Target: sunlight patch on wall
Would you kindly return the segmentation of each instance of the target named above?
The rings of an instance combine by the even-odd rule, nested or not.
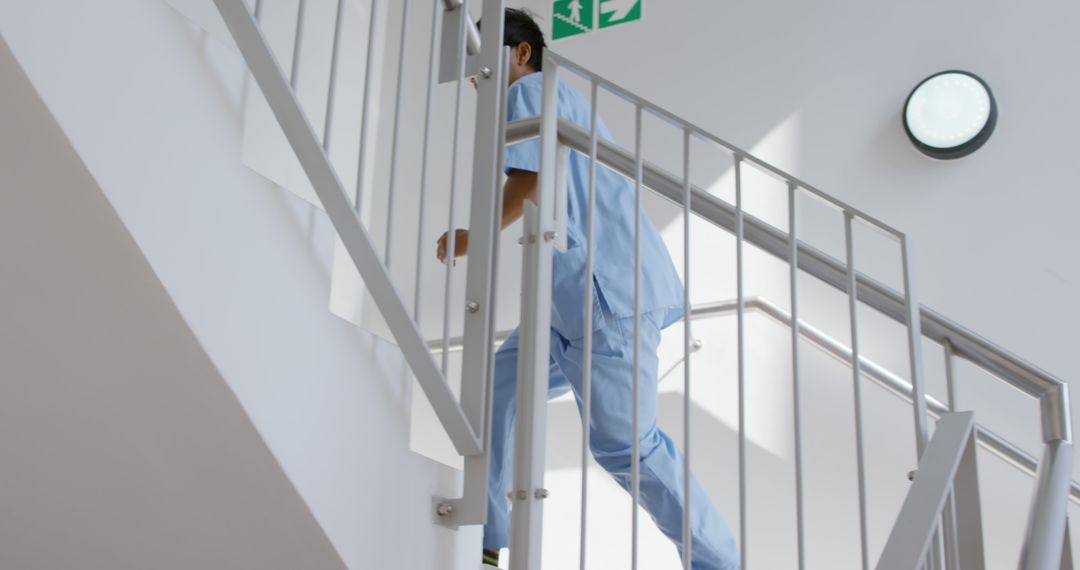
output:
[[[706,340],[703,349],[692,357],[692,380],[711,373],[716,382],[694,384],[706,386],[692,393],[694,400],[727,425],[737,426],[736,393],[707,395],[720,383],[733,386],[737,381],[737,352],[736,316],[694,321],[694,337]],[[737,297],[735,237],[704,220],[691,216],[690,294],[692,304],[733,300]],[[755,411],[747,417],[748,439],[782,458],[791,454],[791,395],[777,386],[777,390],[755,390],[748,405]],[[784,184],[743,163],[742,170],[743,202],[746,213],[787,232],[787,189]],[[747,243],[744,247],[744,290],[747,296],[762,296],[783,307],[789,305],[788,267]],[[727,152],[694,143],[691,150],[692,178],[696,185],[707,188],[708,193],[733,204],[735,200],[735,172]],[[765,135],[749,152],[793,173],[798,167],[800,120],[797,112],[790,115]],[[761,327],[761,334],[750,333],[748,316],[747,355],[759,353],[766,357],[758,360],[753,374],[748,370],[747,383],[759,388],[781,376],[777,366],[790,367],[789,343]],[[681,214],[662,228],[661,233],[676,265],[684,276],[684,224]],[[682,324],[666,330],[661,348],[661,372],[665,371],[682,359]],[[680,365],[661,385],[661,390],[681,391],[683,371]],[[768,358],[771,352],[782,352],[784,359]]]

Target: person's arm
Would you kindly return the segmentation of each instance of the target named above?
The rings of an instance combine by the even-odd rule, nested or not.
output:
[[[503,188],[503,205],[500,230],[506,228],[522,217],[524,210],[524,201],[528,199],[536,203],[538,194],[538,176],[535,172],[514,169],[510,171]],[[455,236],[455,258],[466,255],[468,244],[468,230],[458,229]],[[445,232],[438,241],[437,254],[439,261],[445,263],[448,236]]]
[[[530,199],[534,204],[538,203],[538,173],[522,170],[512,170],[509,174],[503,190],[503,208],[501,229],[505,229],[523,216],[525,199]]]
[[[533,140],[509,146],[505,150],[505,165],[508,178],[503,188],[503,201],[501,229],[505,228],[523,216],[525,198],[536,202],[538,191],[537,185],[540,156],[540,140]],[[540,82],[519,80],[509,87],[507,95],[507,121],[511,122],[516,120],[539,115],[542,107],[542,91]],[[457,229],[454,238],[454,258],[463,256],[467,253],[468,239],[468,230]],[[447,258],[448,234],[444,233],[438,240],[437,257],[444,264]]]

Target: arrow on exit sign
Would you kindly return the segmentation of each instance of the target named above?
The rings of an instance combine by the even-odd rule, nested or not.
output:
[[[600,28],[603,28],[638,20],[641,18],[641,0],[601,0],[600,5]]]

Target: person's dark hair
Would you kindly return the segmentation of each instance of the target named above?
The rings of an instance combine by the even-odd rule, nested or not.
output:
[[[507,8],[506,13],[504,33],[504,45],[515,47],[524,42],[531,45],[531,57],[528,63],[535,71],[542,71],[543,51],[546,46],[543,33],[538,25],[528,12],[519,9]]]
[[[542,30],[527,10],[507,8],[504,25],[504,46],[516,47],[522,43],[528,43],[531,47],[531,56],[528,63],[535,71],[542,71],[543,51],[546,46]],[[478,29],[481,22],[477,22]]]

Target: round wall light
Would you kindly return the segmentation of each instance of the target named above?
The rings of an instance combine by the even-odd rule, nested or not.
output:
[[[918,150],[929,156],[940,159],[954,159],[966,156],[978,149],[987,141],[996,126],[997,118],[997,106],[989,86],[978,76],[965,71],[951,70],[935,74],[922,81],[911,93],[906,102],[903,116],[905,129],[909,138]]]

